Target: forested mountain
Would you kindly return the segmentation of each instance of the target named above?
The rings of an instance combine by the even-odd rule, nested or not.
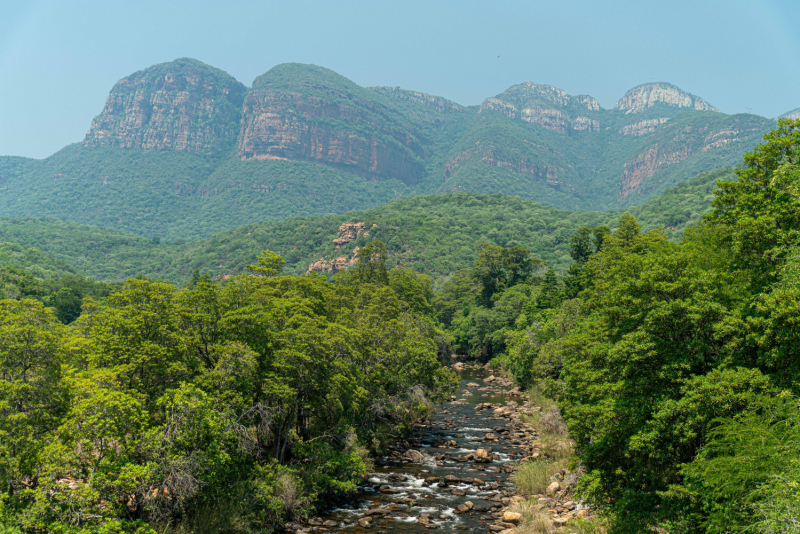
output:
[[[171,240],[202,238],[220,231],[260,221],[367,209],[401,197],[446,192],[468,192],[515,195],[560,209],[610,210],[632,206],[704,171],[735,164],[775,122],[755,115],[725,115],[700,98],[667,83],[644,84],[629,91],[612,109],[604,109],[589,95],[572,96],[555,87],[530,83],[516,85],[477,106],[461,106],[446,99],[399,88],[380,87],[364,88],[329,70],[312,65],[280,64],[255,80],[250,89],[218,69],[186,58],[144,69],[117,82],[100,114],[93,120],[83,142],[71,145],[43,160],[0,156],[0,215],[52,217]]]
[[[297,274],[307,272],[310,267],[328,275],[353,264],[356,251],[376,238],[386,243],[389,264],[409,266],[432,277],[436,284],[455,271],[470,266],[477,256],[476,243],[487,242],[501,246],[523,245],[559,272],[564,272],[570,263],[570,237],[582,226],[613,225],[621,212],[568,212],[517,197],[458,192],[401,199],[369,210],[257,223],[213,235],[206,239],[189,242],[149,239],[123,231],[44,218],[0,218],[0,240],[37,248],[80,271],[101,280],[118,281],[140,274],[181,283],[189,279],[195,269],[216,279],[239,273],[263,249],[273,250],[284,256],[286,273]],[[624,212],[634,214],[646,228],[665,227],[668,236],[675,238],[710,209],[716,181],[734,176],[731,168],[701,175],[670,190],[640,206],[628,208]],[[48,259],[40,266],[46,271],[53,260]]]

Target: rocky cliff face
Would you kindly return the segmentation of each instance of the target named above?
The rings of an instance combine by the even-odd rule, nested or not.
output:
[[[793,120],[800,119],[800,108],[797,108],[793,110],[783,114],[784,115],[779,116],[778,119],[791,119]]]
[[[671,84],[661,82],[644,84],[637,86],[630,90],[615,104],[614,109],[624,111],[628,113],[639,113],[659,103],[680,108],[685,108],[703,111],[719,111],[703,99],[686,92]]]
[[[662,124],[668,121],[670,119],[661,117],[663,118],[649,119],[640,121],[633,124],[627,125],[620,129],[619,133],[623,135],[628,135],[639,136],[651,133],[657,129]]]
[[[595,99],[586,95],[573,96],[558,88],[547,85],[540,85],[527,82],[513,87],[495,97],[484,100],[480,108],[480,112],[493,111],[500,113],[511,119],[516,119],[536,124],[561,134],[567,134],[573,131],[583,131],[596,132],[600,130],[599,121],[582,114],[586,112],[599,111],[601,107]]]
[[[112,146],[150,150],[172,149],[204,153],[214,152],[235,139],[239,132],[241,108],[246,88],[226,73],[195,60],[185,58],[157,65],[123,78],[114,87],[108,97],[103,111],[94,119],[84,141],[86,147]]]
[[[285,159],[317,162],[344,169],[371,179],[396,178],[408,184],[417,183],[424,174],[423,160],[425,150],[413,127],[374,98],[371,92],[326,69],[302,65],[280,65],[256,80],[244,103],[238,156],[243,160]]]
[[[625,163],[624,170],[620,182],[620,196],[625,197],[641,186],[643,182],[650,178],[659,170],[665,166],[677,164],[691,156],[694,151],[688,145],[672,150],[665,150],[656,144]]]

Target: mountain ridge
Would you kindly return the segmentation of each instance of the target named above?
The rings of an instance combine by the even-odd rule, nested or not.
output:
[[[644,84],[627,92],[619,109],[605,109],[590,95],[571,95],[557,87],[525,82],[484,100],[480,106],[462,106],[444,98],[397,87],[362,87],[325,67],[292,63],[277,65],[257,78],[249,88],[222,71],[198,61],[184,58],[135,72],[116,83],[84,141],[40,161],[0,156],[0,215],[57,217],[72,221],[116,228],[150,237],[193,239],[247,223],[368,208],[404,196],[461,191],[517,195],[562,209],[607,210],[633,205],[702,172],[737,163],[774,125],[773,120],[750,115],[725,115],[700,98],[669,84]]]

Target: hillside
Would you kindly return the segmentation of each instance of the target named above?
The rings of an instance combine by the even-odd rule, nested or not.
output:
[[[485,241],[504,246],[517,244],[528,248],[562,273],[570,263],[569,240],[581,226],[614,225],[621,212],[573,212],[560,210],[518,197],[458,192],[402,199],[368,210],[259,223],[216,234],[207,239],[188,242],[150,239],[117,230],[43,218],[0,218],[0,240],[37,248],[97,279],[113,281],[140,274],[181,282],[188,279],[195,268],[216,278],[240,272],[265,248],[285,256],[287,273],[304,273],[311,267],[328,275],[348,265],[355,249],[376,238],[386,242],[392,264],[408,265],[440,282],[453,271],[470,266],[476,257],[475,244]],[[709,209],[716,180],[732,177],[732,169],[728,168],[699,176],[665,192],[647,203],[625,210],[638,218],[646,229],[664,225],[673,239]]]
[[[362,87],[333,71],[312,65],[286,64],[276,66],[247,87],[220,70],[187,57],[139,71],[118,81],[83,140],[43,160],[0,156],[0,215],[56,218],[170,240],[205,238],[217,232],[261,221],[368,209],[402,197],[450,192],[515,195],[560,209],[613,210],[637,204],[699,173],[734,164],[775,124],[773,120],[753,115],[723,115],[703,99],[664,82],[633,87],[612,109],[603,109],[591,95],[574,96],[552,86],[522,82],[476,106],[462,106],[440,97],[393,87]]]

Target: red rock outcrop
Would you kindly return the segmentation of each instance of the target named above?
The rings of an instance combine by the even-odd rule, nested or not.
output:
[[[645,180],[653,176],[662,167],[679,163],[689,157],[694,152],[691,148],[687,146],[663,154],[658,144],[656,144],[627,162],[625,165],[620,184],[620,196],[624,197],[636,190]]]
[[[370,92],[327,70],[315,67],[311,76],[289,84],[284,81],[287,70],[310,71],[312,66],[282,65],[256,80],[252,89],[246,96],[243,108],[239,155],[242,160],[283,159],[297,161],[311,161],[345,169],[371,179],[395,178],[409,184],[417,183],[424,175],[422,157],[426,154],[412,127],[402,121],[373,98]]]
[[[234,141],[239,132],[239,123],[245,87],[225,72],[192,59],[184,58],[157,65],[123,78],[114,86],[107,99],[104,109],[93,121],[84,141],[86,147],[111,146],[150,150],[170,149],[197,152],[213,152]]]

